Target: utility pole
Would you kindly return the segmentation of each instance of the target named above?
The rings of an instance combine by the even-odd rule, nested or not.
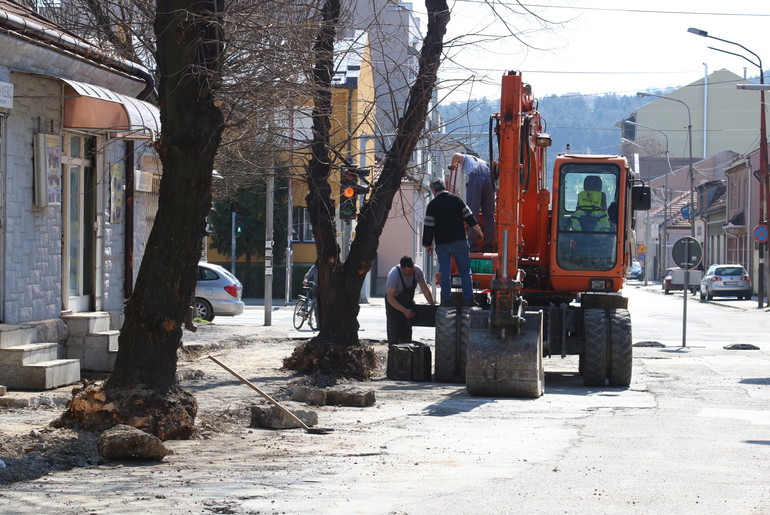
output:
[[[272,169],[266,185],[266,207],[265,230],[265,259],[264,263],[265,267],[264,304],[264,326],[271,326],[272,304],[273,260],[273,225],[274,203],[274,175]]]
[[[237,214],[232,205],[231,206],[231,274],[237,277],[235,268],[236,264],[236,220]]]
[[[288,182],[287,235],[287,240],[286,255],[285,259],[286,263],[285,284],[285,300],[286,306],[290,304],[292,298],[291,293],[291,286],[293,259],[292,237],[293,231],[293,187],[291,177],[289,177]]]

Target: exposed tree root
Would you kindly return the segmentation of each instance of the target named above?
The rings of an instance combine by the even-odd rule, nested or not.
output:
[[[191,393],[177,387],[164,394],[159,394],[152,390],[138,388],[116,389],[104,390],[102,382],[90,382],[85,381],[84,386],[73,389],[73,398],[67,403],[67,409],[55,425],[98,432],[103,431],[117,424],[129,425],[153,434],[162,440],[190,438],[195,429],[194,423],[198,407],[197,402]]]
[[[296,347],[291,355],[283,360],[284,367],[301,374],[312,375],[322,374],[343,378],[359,380],[369,380],[377,367],[377,362],[374,349],[367,345],[355,345],[351,346],[335,344],[318,340],[314,338]]]

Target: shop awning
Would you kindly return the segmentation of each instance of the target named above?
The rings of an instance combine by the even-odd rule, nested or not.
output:
[[[64,84],[64,128],[108,130],[112,137],[123,139],[156,139],[161,129],[159,110],[156,106],[129,96],[123,95],[105,88],[68,79],[59,78]]]

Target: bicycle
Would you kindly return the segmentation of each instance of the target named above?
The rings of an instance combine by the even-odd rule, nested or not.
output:
[[[305,295],[300,294],[294,310],[293,322],[295,329],[299,330],[307,319],[310,328],[315,331],[317,328],[317,314],[315,300],[313,296],[313,292],[315,284],[312,282],[308,282],[307,286],[303,286],[303,290],[305,290]]]

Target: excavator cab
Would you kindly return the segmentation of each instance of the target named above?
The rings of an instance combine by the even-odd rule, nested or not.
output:
[[[559,198],[556,206],[558,225],[556,236],[556,266],[561,269],[575,271],[599,271],[604,272],[614,268],[618,260],[618,203],[621,168],[615,163],[603,163],[587,165],[569,163],[561,167],[559,178]]]

